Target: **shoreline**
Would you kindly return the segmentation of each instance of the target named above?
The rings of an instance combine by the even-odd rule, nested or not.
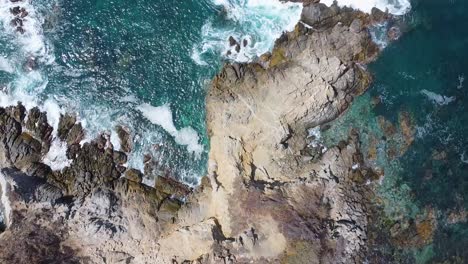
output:
[[[377,56],[378,51],[366,29],[368,15],[346,8],[326,7],[320,4],[312,4],[303,8],[303,17],[314,30],[299,23],[294,31],[283,35],[276,43],[271,55],[262,56],[260,63],[226,65],[215,78],[206,98],[208,132],[211,141],[209,173],[192,192],[187,187],[167,178],[158,178],[154,189],[141,185],[142,173],[122,166],[126,161],[126,154],[112,149],[109,138],[104,136],[78,147],[84,132],[79,123],[70,116],[64,116],[59,123],[59,136],[69,147],[66,155],[74,162],[61,172],[55,172],[40,162],[45,150],[50,149],[52,128],[47,122],[46,114],[37,110],[26,111],[22,106],[5,108],[1,113],[3,131],[9,136],[3,141],[1,162],[4,169],[1,176],[5,181],[12,211],[7,229],[0,238],[10,245],[0,250],[0,259],[22,263],[21,256],[11,255],[18,250],[15,239],[26,238],[28,230],[41,229],[40,235],[19,248],[22,252],[46,236],[58,237],[53,244],[57,259],[96,262],[100,259],[127,259],[136,262],[181,263],[186,260],[195,263],[214,263],[218,261],[243,261],[301,263],[314,257],[324,262],[342,263],[361,262],[365,259],[368,197],[370,191],[361,180],[374,178],[371,168],[364,168],[358,135],[352,133],[347,141],[325,151],[310,145],[307,130],[335,119],[351,105],[354,96],[362,94],[370,85],[371,77],[362,66]],[[123,241],[136,243],[129,247]],[[185,241],[183,251],[179,241]],[[31,221],[19,221],[25,217]],[[49,256],[29,256],[36,258]]]

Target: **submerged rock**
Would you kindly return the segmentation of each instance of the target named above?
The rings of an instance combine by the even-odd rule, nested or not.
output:
[[[24,108],[0,109],[0,178],[4,207],[9,208],[7,228],[0,238],[0,263],[26,263],[27,257],[38,263],[48,263],[51,259],[63,263],[227,263],[363,263],[367,249],[368,208],[372,192],[365,182],[376,177],[363,163],[359,138],[355,132],[337,147],[314,149],[309,146],[307,128],[319,126],[335,118],[349,106],[353,98],[368,88],[370,76],[361,65],[371,60],[377,54],[368,32],[358,20],[364,15],[359,12],[311,3],[303,11],[302,22],[320,30],[313,30],[299,23],[295,31],[284,34],[276,43],[271,56],[265,55],[260,63],[226,65],[212,82],[206,99],[207,125],[211,141],[207,176],[202,179],[201,185],[193,189],[171,177],[170,168],[162,168],[157,159],[150,156],[144,158],[145,173],[125,167],[132,144],[131,133],[122,127],[116,127],[121,144],[121,151],[115,151],[107,133],[81,145],[84,133],[76,118],[70,115],[60,116],[56,140],[67,143],[67,157],[71,162],[60,171],[54,171],[42,162],[49,150],[52,138],[52,128],[47,122],[47,116],[36,107],[25,113]],[[142,184],[142,179],[157,176],[154,187]],[[240,52],[240,44],[230,40]],[[304,160],[304,155],[315,158]]]

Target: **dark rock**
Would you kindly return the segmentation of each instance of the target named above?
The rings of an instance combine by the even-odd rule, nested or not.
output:
[[[125,177],[130,180],[139,183],[141,183],[143,178],[143,174],[138,170],[134,169],[128,169],[125,173]]]
[[[21,34],[24,34],[25,32],[24,28],[20,27],[17,27],[16,30],[18,32]]]
[[[390,28],[387,33],[388,38],[393,41],[399,39],[402,33],[401,32],[400,28],[395,26],[394,26]]]
[[[119,125],[116,127],[116,131],[120,141],[121,150],[124,152],[128,153],[131,152],[133,145],[131,134],[128,128]]]
[[[29,168],[32,163],[36,163],[40,162],[41,158],[41,142],[33,138],[29,133],[23,132],[16,139],[10,147],[10,158],[13,163],[18,169],[25,170]]]
[[[38,107],[33,107],[29,112],[27,120],[25,125],[28,130],[32,132],[33,136],[42,142],[43,149],[43,153],[47,153],[50,147],[52,136],[53,129],[47,122],[47,115],[45,112],[41,112]]]
[[[350,26],[350,31],[354,33],[358,33],[361,32],[362,28],[363,28],[363,24],[361,20],[360,19],[357,19],[353,20],[353,21]]]
[[[36,59],[37,58],[32,57],[28,57],[28,58],[23,67],[26,71],[32,71],[37,69],[38,65]]]
[[[74,125],[76,122],[76,117],[68,114],[63,115],[61,114],[59,121],[57,132],[57,135],[60,140],[65,141],[67,140],[67,137],[70,130]]]
[[[123,152],[118,151],[114,151],[113,154],[113,158],[115,163],[119,165],[122,165],[126,163],[127,161],[127,155]]]
[[[22,124],[26,115],[26,110],[24,106],[23,106],[21,102],[18,102],[17,106],[9,106],[5,108],[6,113],[16,120],[18,122]]]
[[[234,37],[230,36],[228,40],[229,41],[229,45],[232,46],[238,45],[238,43],[235,39]]]
[[[387,12],[383,12],[383,11],[379,9],[374,7],[371,11],[371,19],[375,22],[381,22],[387,20],[391,15]]]
[[[19,26],[17,27],[21,27],[23,26],[23,22],[22,19],[21,19],[17,17],[15,17],[15,18],[11,20],[10,25],[14,27]]]
[[[155,187],[155,189],[161,192],[171,195],[179,199],[182,199],[190,193],[191,191],[190,187],[172,178],[166,177],[162,177],[162,176],[156,178]]]
[[[15,6],[17,7],[14,7],[10,9],[10,13],[16,16],[17,15],[21,13],[21,8],[19,6]]]
[[[20,17],[23,18],[27,17],[29,13],[27,12],[25,8],[21,8],[21,13]]]
[[[249,40],[245,39],[243,41],[243,46],[246,47],[248,45],[248,41]]]
[[[241,47],[238,43],[235,48],[235,50],[238,54],[240,51]]]
[[[79,152],[81,148],[82,147],[78,144],[73,144],[67,148],[67,152],[66,154],[68,159],[75,159]]]
[[[60,172],[56,172],[54,177],[56,181],[63,184],[65,188],[65,193],[69,195],[75,195],[82,196],[87,194],[99,186],[117,179],[120,177],[121,173],[117,170],[113,155],[100,147],[97,141],[83,144],[82,148],[78,150],[76,149],[75,157],[70,166],[65,168]]]
[[[73,125],[68,134],[66,140],[68,146],[76,144],[79,144],[84,138],[85,134],[83,129],[81,123],[78,123]]]

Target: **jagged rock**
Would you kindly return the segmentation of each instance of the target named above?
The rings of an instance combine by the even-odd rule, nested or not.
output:
[[[63,115],[61,113],[60,117],[57,131],[57,135],[60,140],[65,141],[67,140],[67,137],[70,130],[76,122],[77,121],[75,116],[67,114]]]
[[[81,123],[77,123],[76,125],[75,123],[69,131],[66,139],[67,145],[79,144],[84,138],[85,135]]]
[[[122,151],[126,153],[130,153],[133,147],[133,146],[131,134],[128,128],[118,125],[120,126],[116,126],[116,131],[120,141],[120,146]]]
[[[361,263],[365,261],[368,220],[368,208],[371,192],[365,181],[375,176],[363,165],[358,134],[353,133],[338,146],[314,153],[306,149],[308,128],[322,125],[335,118],[349,106],[353,98],[366,90],[371,80],[362,65],[374,58],[377,50],[365,28],[368,19],[360,12],[335,7],[328,8],[321,4],[308,3],[303,12],[302,22],[314,26],[315,31],[299,23],[293,32],[285,33],[276,43],[271,56],[265,56],[263,65],[256,63],[226,65],[213,81],[206,98],[207,126],[211,142],[207,175],[200,186],[193,189],[168,177],[157,177],[154,188],[140,184],[143,176],[139,171],[123,167],[127,160],[126,153],[132,146],[124,143],[121,152],[114,150],[107,133],[81,146],[82,128],[73,118],[62,116],[57,135],[67,142],[70,164],[60,171],[53,171],[41,162],[50,145],[52,128],[47,122],[46,114],[35,108],[30,110],[23,126],[20,112],[0,109],[0,166],[16,171],[0,173],[3,208],[9,208],[7,229],[0,237],[0,262],[26,263],[27,258],[36,263],[101,263],[105,262],[156,263],[186,262],[220,263]],[[165,175],[154,158],[145,157],[145,177]],[[410,139],[412,128],[408,117],[401,117],[401,125]],[[129,133],[118,133],[121,141],[131,142]],[[318,156],[314,161],[304,159],[304,154]],[[426,224],[418,227],[426,235]],[[357,19],[363,19],[361,31]]]
[[[20,26],[16,28],[16,32],[21,33],[19,34],[24,34],[25,32],[24,28]],[[29,69],[33,69],[31,68],[26,68]]]
[[[49,150],[52,138],[52,133],[53,129],[47,122],[47,115],[45,112],[41,112],[38,107],[33,107],[29,112],[25,126],[32,134],[36,138],[41,141],[43,149],[43,153],[45,153]]]
[[[21,9],[20,6],[15,6],[17,7],[14,7],[10,9],[10,13],[14,15],[15,16],[20,14],[21,13]]]
[[[130,169],[125,172],[125,177],[130,180],[139,183],[141,183],[143,178],[143,174],[138,170],[134,169]]]
[[[15,119],[18,123],[23,123],[24,119],[26,115],[26,110],[24,106],[23,106],[21,102],[17,102],[19,103],[15,106],[9,106],[5,108],[6,113],[11,117]]]
[[[238,43],[235,39],[234,37],[230,36],[228,40],[229,41],[229,45],[232,46],[236,46]]]

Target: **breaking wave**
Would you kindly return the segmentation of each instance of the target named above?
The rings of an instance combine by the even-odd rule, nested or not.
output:
[[[339,6],[346,6],[361,10],[362,11],[368,13],[375,7],[383,11],[387,11],[394,15],[403,15],[407,13],[411,9],[411,5],[409,0],[337,0]],[[335,0],[321,0],[321,2],[329,6],[333,4]]]
[[[283,3],[279,1],[265,0],[212,0],[212,3],[218,8],[219,14],[218,21],[208,20],[201,30],[202,41],[194,47],[192,57],[197,64],[202,65],[207,65],[206,58],[211,55],[221,56],[229,60],[240,62],[248,62],[272,49],[275,41],[284,31],[292,31],[300,18],[302,7],[300,4],[292,3]]]

